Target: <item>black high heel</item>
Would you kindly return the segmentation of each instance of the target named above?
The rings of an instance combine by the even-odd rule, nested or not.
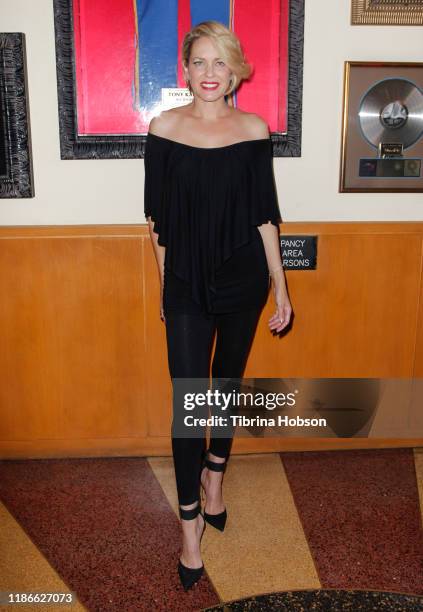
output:
[[[178,565],[178,573],[182,584],[185,591],[187,591],[197,582],[198,582],[202,575],[204,570],[204,564],[199,568],[189,568],[182,564],[181,560],[179,558]],[[206,525],[204,516],[201,512],[201,505],[199,500],[197,507],[188,510],[180,508],[179,509],[180,518],[184,520],[192,520],[196,518],[201,513],[204,520],[204,527],[200,539],[200,543],[203,536]]]
[[[222,532],[223,532],[226,524],[227,518],[227,512],[226,507],[221,513],[217,514],[209,514],[204,511],[203,516],[206,522],[215,528]],[[203,459],[201,472],[200,477],[200,483],[203,471],[206,467],[212,471],[219,472],[225,472],[227,463],[227,461],[221,463],[213,462],[207,459],[207,455],[204,455]],[[201,485],[204,490],[204,487],[201,483]]]

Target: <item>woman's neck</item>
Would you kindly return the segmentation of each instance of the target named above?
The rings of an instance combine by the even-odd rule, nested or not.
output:
[[[215,101],[205,101],[200,98],[195,97],[192,103],[191,112],[193,117],[206,121],[214,121],[220,119],[229,115],[231,111],[230,108],[226,102],[224,96]]]

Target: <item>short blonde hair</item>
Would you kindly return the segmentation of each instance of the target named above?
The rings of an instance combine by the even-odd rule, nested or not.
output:
[[[231,94],[240,84],[243,79],[247,79],[252,73],[251,66],[247,63],[238,37],[228,28],[219,22],[210,20],[200,23],[191,29],[185,36],[182,45],[182,60],[188,67],[192,46],[194,41],[204,36],[211,38],[220,52],[222,58],[233,73],[232,81],[225,95]]]

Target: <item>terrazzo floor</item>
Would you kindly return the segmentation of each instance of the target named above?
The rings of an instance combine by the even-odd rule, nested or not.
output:
[[[77,596],[74,605],[2,605],[0,610],[83,610],[107,612],[188,612],[196,610],[423,610],[423,449],[391,449],[232,455],[225,474],[224,495],[229,517],[224,534],[208,526],[202,540],[202,554],[206,571],[194,590],[183,592],[176,570],[180,549],[180,532],[172,458],[168,457],[144,458],[104,458],[0,461],[0,591],[71,592]]]

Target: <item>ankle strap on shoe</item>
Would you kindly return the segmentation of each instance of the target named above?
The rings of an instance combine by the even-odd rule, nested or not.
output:
[[[179,509],[180,518],[184,520],[191,520],[195,518],[200,513],[201,509],[200,502],[198,502],[197,506],[191,509],[182,509],[180,506]]]
[[[205,463],[205,464],[208,469],[212,471],[219,472],[224,472],[226,468],[226,460],[222,463],[213,462],[206,458]]]

